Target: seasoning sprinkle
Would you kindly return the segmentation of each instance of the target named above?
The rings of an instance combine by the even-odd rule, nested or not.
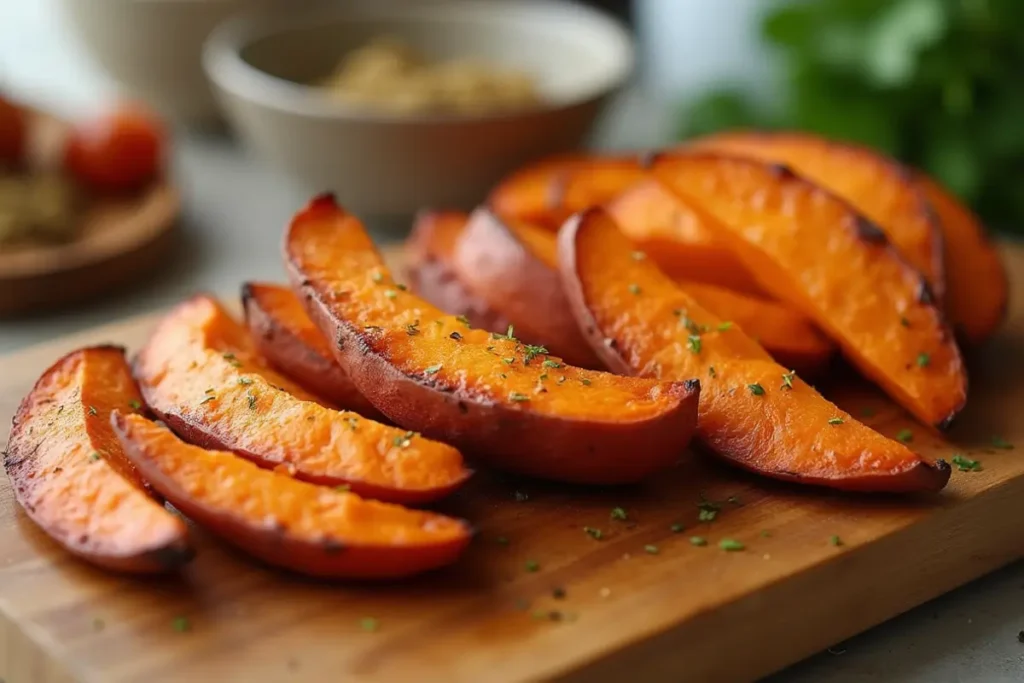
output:
[[[842,539],[837,535],[832,535],[829,539],[829,544],[835,547],[840,547],[844,545]]]
[[[793,380],[795,376],[795,372],[791,371],[790,372],[782,374],[782,389],[793,389]]]
[[[436,374],[438,372],[442,369],[442,364],[439,363],[434,365],[429,366],[424,369],[424,372],[428,375]]]
[[[350,492],[351,488],[350,484],[341,484],[343,485],[338,485],[334,487],[334,491],[338,493],[345,493]]]
[[[384,296],[389,299],[395,299],[397,296],[397,292],[394,290],[389,289],[384,291]]]
[[[371,275],[371,278],[374,283],[381,283],[383,279],[382,273],[378,271],[374,271]]]
[[[98,415],[98,411],[97,410],[94,406],[90,405],[89,407],[88,405],[88,411],[89,415],[94,416]]]
[[[630,283],[628,287],[630,293],[637,296],[641,293],[641,289],[638,285],[634,283]]]
[[[964,472],[972,472],[982,471],[983,468],[981,462],[978,460],[971,459],[962,454],[957,453],[952,456],[951,460],[953,464],[957,466],[959,471]]]
[[[917,355],[916,362],[919,368],[923,368],[928,367],[931,361],[929,353],[922,352]]]
[[[100,460],[102,456],[101,457],[101,453],[97,451],[93,451],[90,455],[89,457],[90,461],[94,462]]]
[[[1011,450],[1015,447],[1012,444],[1000,436],[993,436],[991,439],[991,445],[995,448],[1007,450]]]
[[[621,507],[613,507],[610,514],[611,519],[619,521],[625,521],[628,519],[628,515],[625,509]]]
[[[556,361],[549,359],[545,359],[542,364],[544,367],[556,369],[561,368],[562,364]]]
[[[518,392],[511,392],[509,396],[509,400],[516,402],[526,402],[530,400],[530,398],[528,395]]]
[[[524,364],[528,364],[534,358],[539,355],[544,355],[548,353],[548,351],[543,345],[532,345],[528,344],[524,346]]]
[[[257,402],[257,398],[254,394],[250,393],[247,396],[248,407],[250,410],[254,410]]]
[[[244,386],[251,385],[254,381],[249,377],[238,377],[238,384]]]
[[[831,425],[840,425],[844,423],[844,419],[839,417],[829,418],[828,423]]]
[[[393,446],[400,448],[408,448],[411,444],[411,439],[417,434],[412,431],[408,431],[403,434],[395,437],[393,440]]]
[[[515,359],[514,357],[506,357],[502,358],[503,363],[510,365],[514,363]]]
[[[179,616],[174,619],[172,623],[172,627],[175,632],[182,633],[191,630],[191,625],[188,619],[183,616]]]
[[[904,327],[910,328],[910,322],[906,317],[902,316],[900,318],[900,324]]]
[[[745,550],[745,545],[742,543],[733,539],[726,538],[721,540],[719,543],[719,548],[728,552],[732,552]]]
[[[603,532],[599,529],[585,526],[583,529],[586,534],[595,540],[601,540],[603,537]]]
[[[709,366],[708,371],[709,377],[714,378],[716,377],[716,371],[714,366]]]
[[[362,631],[367,632],[376,632],[379,628],[379,623],[378,619],[371,617],[365,617],[360,620],[360,627]]]
[[[464,315],[459,315],[454,318],[467,327],[470,327],[470,322],[468,318]]]
[[[142,404],[139,400],[133,399],[129,401],[129,407],[133,410],[139,410],[142,408]]]
[[[202,405],[208,402],[212,401],[216,398],[215,395],[209,394],[211,395],[208,395],[199,402],[199,405]]]
[[[684,525],[679,523],[675,523],[670,526],[670,531],[673,533],[681,533],[685,529]]]
[[[221,355],[233,367],[238,368],[242,367],[242,364],[233,353],[228,352]]]
[[[657,545],[649,544],[644,546],[645,552],[649,554],[655,555],[659,553],[659,549]]]
[[[760,384],[755,383],[747,385],[747,386],[751,393],[756,396],[761,396],[765,394],[765,390],[763,388]]]
[[[698,536],[694,536],[689,539],[691,544],[691,545],[695,546],[702,547],[707,545],[707,541],[705,538]]]
[[[733,326],[733,322],[729,321],[725,321],[718,324],[717,329],[720,332],[729,331]]]
[[[692,353],[698,354],[701,352],[702,344],[700,336],[696,335],[689,335],[687,341],[687,346]]]
[[[592,381],[588,378],[583,378],[582,377],[581,382],[584,386],[590,386]]]
[[[358,418],[354,417],[355,416],[352,416],[344,418],[345,422],[350,426],[351,431],[356,431],[358,427],[358,422],[359,424]]]
[[[407,291],[407,286],[401,283],[397,283],[399,284],[396,284],[396,288],[401,291]]]
[[[525,568],[527,572],[534,573],[536,572],[541,568],[538,562],[534,560],[528,560],[525,564]]]
[[[904,428],[899,431],[896,435],[895,439],[902,443],[908,443],[913,441],[913,433],[909,428]]]

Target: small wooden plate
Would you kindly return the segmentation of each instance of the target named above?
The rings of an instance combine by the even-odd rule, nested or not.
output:
[[[128,197],[90,199],[80,217],[81,231],[76,241],[55,245],[0,246],[0,317],[9,317],[77,303],[137,280],[154,271],[172,243],[175,223],[180,211],[180,199],[176,189],[161,179],[142,192]],[[46,114],[36,113],[31,124],[30,154],[32,165],[51,166],[57,162],[69,127],[66,123]]]

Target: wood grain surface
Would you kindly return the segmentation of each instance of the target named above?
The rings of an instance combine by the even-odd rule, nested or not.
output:
[[[101,573],[65,555],[37,530],[14,503],[6,477],[0,484],[0,674],[7,683],[226,681],[445,681],[738,681],[755,680],[1024,555],[1024,422],[1019,418],[1024,399],[1024,248],[1004,250],[1014,276],[1011,316],[1001,335],[972,359],[971,398],[948,443],[930,434],[872,390],[844,373],[824,390],[851,411],[888,435],[910,427],[916,449],[946,458],[959,452],[982,461],[982,472],[957,472],[942,495],[912,499],[843,495],[766,482],[728,469],[700,453],[689,453],[673,471],[641,487],[599,490],[550,485],[484,473],[440,508],[472,520],[480,532],[460,565],[411,582],[370,586],[313,582],[267,569],[200,534],[199,557],[179,577],[137,581]],[[0,418],[6,423],[38,374],[60,354],[85,343],[118,342],[136,349],[156,318],[147,317],[100,328],[0,359]],[[722,508],[712,523],[697,521],[700,500],[716,501]],[[723,538],[741,541],[747,549],[728,553],[717,545]],[[995,435],[1019,446],[1015,449],[993,447]],[[626,521],[610,519],[614,506],[627,511]],[[584,526],[602,530],[600,541],[586,535]],[[707,547],[691,545],[691,535],[707,539]],[[376,619],[377,630],[364,630],[365,618]],[[188,631],[174,628],[178,618],[187,619]]]

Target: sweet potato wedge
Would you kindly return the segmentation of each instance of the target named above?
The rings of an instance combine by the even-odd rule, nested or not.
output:
[[[884,232],[909,263],[925,276],[935,297],[941,302],[945,295],[945,272],[942,233],[938,219],[906,170],[894,161],[866,148],[846,143],[834,142],[808,133],[779,133],[733,132],[718,134],[695,141],[692,146],[697,149],[752,158],[767,162],[784,164],[800,175],[845,200]]]
[[[765,292],[734,253],[728,243],[716,237],[714,229],[708,227],[702,217],[677,196],[670,192],[654,179],[645,179],[605,203],[604,207],[612,216],[621,230],[638,248],[646,253],[671,277],[678,280],[707,283],[744,293],[765,297]]]
[[[569,311],[557,270],[556,242],[552,232],[517,219],[502,219],[486,208],[479,208],[471,215],[456,246],[453,265],[456,275],[466,287],[509,321],[522,339],[543,345],[572,365],[590,368],[603,367],[580,332]]]
[[[985,229],[978,217],[939,184],[920,173],[916,173],[915,181],[939,217],[944,233],[946,248],[946,260],[947,294],[945,303],[948,318],[961,339],[972,345],[980,345],[996,331],[1006,316],[1009,298],[1009,284],[1006,271],[995,248],[987,238]]]
[[[246,322],[257,351],[279,370],[306,389],[336,406],[376,420],[383,417],[355,388],[335,361],[328,342],[308,317],[301,303],[289,287],[263,283],[245,283],[241,295]]]
[[[625,373],[664,379],[699,376],[702,382],[697,437],[716,454],[743,468],[778,479],[856,491],[903,492],[940,490],[951,476],[947,463],[926,461],[901,444],[881,436],[824,399],[815,390],[776,362],[737,326],[727,326],[647,261],[630,259],[628,242],[605,211],[595,207],[574,218],[563,227],[559,237],[560,266],[568,296],[582,329],[588,332],[592,345],[610,367]]]
[[[880,229],[834,195],[779,167],[748,159],[723,157],[707,153],[662,154],[651,162],[656,177],[709,217],[765,288],[810,316],[843,350],[848,359],[898,403],[926,424],[944,430],[967,401],[967,378],[961,354],[924,277],[903,260]]]
[[[499,216],[527,221],[555,231],[572,214],[593,205],[603,204],[644,177],[645,172],[635,155],[614,156],[588,156],[558,157],[544,160],[520,170],[501,182],[492,192],[488,199],[488,205]]]
[[[404,246],[404,274],[413,291],[443,311],[466,318],[472,326],[491,331],[505,331],[510,322],[481,299],[470,292],[459,278],[454,269],[454,258],[456,243],[463,233],[468,217],[467,213],[456,211],[423,211],[418,214],[411,233]]]
[[[362,496],[388,501],[413,504],[435,500],[453,491],[470,476],[458,451],[445,444],[433,442],[399,428],[383,425],[354,413],[329,409],[268,367],[256,353],[245,328],[210,297],[199,295],[179,305],[163,318],[135,360],[134,371],[149,407],[184,439],[204,447],[230,450],[266,468],[277,468],[305,481],[331,486],[346,485]]]
[[[544,348],[520,343],[509,329],[507,335],[490,334],[445,314],[413,294],[396,286],[359,220],[337,205],[332,195],[320,195],[294,217],[285,238],[285,254],[292,281],[306,304],[311,317],[336,344],[335,355],[359,390],[396,424],[461,446],[498,467],[530,475],[569,482],[612,484],[637,481],[674,463],[688,443],[696,417],[697,382],[666,383],[622,377],[576,368],[546,354]]]
[[[337,491],[266,471],[228,452],[207,450],[181,441],[167,429],[140,416],[113,412],[111,419],[126,455],[161,494],[189,517],[227,541],[267,563],[316,577],[372,579],[406,577],[455,562],[471,538],[470,528],[463,521],[430,512],[405,509],[397,505],[364,500],[354,493]]]
[[[177,568],[193,556],[185,523],[152,497],[138,472],[125,457],[110,427],[109,416],[113,409],[128,411],[141,409],[141,399],[121,347],[101,346],[77,350],[61,358],[43,374],[21,404],[15,416],[4,463],[16,497],[30,518],[46,533],[69,552],[93,564],[116,571],[141,574],[162,572]]]

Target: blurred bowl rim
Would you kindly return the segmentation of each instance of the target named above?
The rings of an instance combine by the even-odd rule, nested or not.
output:
[[[619,62],[600,83],[570,97],[548,101],[527,108],[480,113],[438,113],[414,114],[386,111],[349,105],[322,88],[293,81],[270,74],[252,65],[242,58],[242,51],[253,43],[288,31],[312,28],[329,23],[392,21],[396,23],[424,22],[445,23],[434,12],[439,8],[451,8],[462,13],[458,20],[475,19],[484,23],[511,23],[508,17],[495,17],[496,7],[508,5],[477,0],[421,0],[414,5],[389,5],[361,6],[345,9],[332,8],[295,17],[282,15],[278,9],[238,13],[212,30],[204,45],[202,63],[209,79],[217,88],[270,109],[313,117],[369,123],[461,123],[517,119],[570,109],[599,99],[620,89],[636,69],[636,43],[624,24],[605,12],[578,3],[559,0],[517,0],[513,7],[520,12],[559,12],[584,21],[603,32]],[[515,23],[533,26],[519,18]]]

